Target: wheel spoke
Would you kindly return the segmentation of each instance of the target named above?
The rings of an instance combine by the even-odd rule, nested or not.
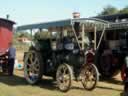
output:
[[[25,64],[30,67],[31,67],[31,64],[29,63]]]
[[[29,59],[32,65],[33,59],[33,54],[31,52],[30,55]]]
[[[82,76],[82,81],[81,81],[85,89],[90,90],[94,89],[96,85],[98,78],[98,72],[95,70],[97,70],[95,66],[91,64],[87,65],[86,65],[84,69],[83,69],[81,73],[83,77]]]
[[[30,72],[33,70],[30,68],[28,68],[27,71]]]
[[[89,88],[93,86],[94,82],[93,81],[89,79],[85,79],[84,82],[86,87]]]
[[[58,68],[56,76],[58,78],[56,78],[58,83],[59,89],[62,91],[66,91],[70,88],[71,84],[71,72],[69,68],[68,69],[68,65],[64,65],[66,64],[62,65],[64,64],[60,65],[60,67]]]
[[[37,71],[38,73],[39,70],[39,66],[40,68],[39,63],[39,62],[37,58],[36,58],[32,65],[33,65],[33,70]]]
[[[32,52],[30,53],[29,51],[28,56],[28,58],[27,56],[24,62],[25,62],[25,70],[24,68],[25,72],[24,70],[26,79],[30,84],[33,84],[37,82],[39,78],[39,77],[43,76],[39,74],[41,74],[40,67],[40,58],[38,58],[38,56],[36,52]]]
[[[66,73],[66,69],[67,70],[65,66],[64,65],[62,71],[63,69],[63,75],[67,74]]]
[[[32,63],[33,65],[37,65],[39,62],[38,63],[38,58],[35,58],[33,62]]]

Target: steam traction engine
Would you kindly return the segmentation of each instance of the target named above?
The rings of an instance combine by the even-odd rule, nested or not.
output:
[[[98,46],[96,44],[96,36],[94,39],[94,47],[91,47],[91,41],[90,43],[87,35],[86,32],[90,31],[95,33],[94,37],[96,34],[97,29],[99,30],[103,30],[103,34],[107,24],[107,22],[98,19],[90,18],[92,19],[82,18],[78,19],[71,19],[59,21],[44,23],[28,25],[18,27],[17,31],[18,30],[39,29],[39,31],[35,34],[34,39],[35,40],[33,46],[31,46],[28,52],[25,52],[24,61],[24,71],[25,77],[28,82],[28,83],[33,84],[37,83],[42,77],[43,75],[47,76],[51,76],[56,79],[57,83],[58,86],[61,91],[67,91],[71,88],[72,80],[78,81],[82,81],[81,82],[85,89],[90,90],[94,89],[96,86],[99,76],[98,70],[94,64],[94,59],[95,51],[98,47],[100,43],[99,41]]]

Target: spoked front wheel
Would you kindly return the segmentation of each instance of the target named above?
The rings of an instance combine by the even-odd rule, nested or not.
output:
[[[69,90],[71,86],[72,80],[72,74],[73,74],[71,66],[67,64],[62,64],[58,67],[57,71],[56,76],[57,83],[60,90],[61,91],[65,92]]]
[[[80,75],[81,75],[81,82],[83,86],[86,90],[93,90],[96,86],[97,83],[99,79],[99,74],[98,70],[94,64],[86,64],[83,68]]]
[[[42,75],[42,70],[43,68],[41,62],[42,64],[42,60],[41,57],[39,53],[35,51],[33,51],[26,53],[26,54],[24,58],[24,74],[25,78],[29,84],[34,84],[38,82],[41,78],[43,74]]]

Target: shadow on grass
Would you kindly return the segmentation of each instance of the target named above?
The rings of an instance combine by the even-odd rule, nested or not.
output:
[[[13,75],[15,76],[11,76],[5,75],[1,73],[0,74],[0,83],[3,83],[11,86],[24,85],[28,85],[28,84],[24,78],[19,76]]]
[[[123,81],[119,80],[118,80],[115,78],[100,78],[100,81],[113,84],[122,85],[123,83]]]
[[[13,76],[8,76],[1,73],[0,74],[0,83],[1,83],[11,86],[27,85],[29,85],[25,79],[26,78],[15,75]],[[30,86],[34,86],[50,90],[55,91],[59,91],[56,83],[55,80],[51,79],[42,79],[38,84],[34,85],[30,85]],[[113,78],[112,79],[106,80],[102,80],[102,82],[112,83],[116,84],[120,84],[121,86],[122,82],[117,80]],[[118,91],[122,91],[122,90],[114,88],[112,88],[104,86],[98,86],[95,88],[105,89]],[[81,84],[81,87],[77,87],[73,85],[73,87],[71,87],[71,91],[72,89],[75,90],[73,89],[78,90],[85,90]]]
[[[120,89],[112,88],[108,87],[100,86],[95,87],[97,88],[104,89],[117,91],[123,91]]]
[[[41,80],[41,82],[37,85],[35,86],[39,86],[41,88],[49,89],[50,90],[59,91],[58,87],[57,86],[55,81],[51,79],[45,79]],[[123,91],[121,89],[113,88],[105,86],[98,86],[97,84],[96,89],[98,88],[99,89],[104,89],[116,91]],[[71,88],[71,90],[79,90],[86,91],[84,90],[89,91],[85,89],[84,88],[82,85],[80,87],[73,85]],[[90,92],[93,91],[92,89]],[[94,89],[95,91],[95,88]]]
[[[40,88],[49,89],[47,90],[57,91],[61,92],[57,86],[57,84],[55,80],[51,79],[45,79],[41,80],[41,82],[36,86],[39,86]],[[81,87],[74,86],[72,83],[73,86],[70,87],[72,88],[68,90],[73,90],[71,89],[76,90],[85,90],[81,84]],[[65,93],[65,92],[64,91],[64,93]]]
[[[92,90],[87,90],[82,87],[84,86],[78,87],[73,86],[71,89],[80,90],[81,90],[85,91],[83,90],[90,91],[90,92],[98,88],[99,89],[104,89],[116,91],[123,91],[120,89],[112,88],[104,86],[97,86]]]
[[[119,80],[118,80],[115,78],[100,78],[100,81],[103,82],[110,84],[123,85],[123,81]],[[104,89],[112,90],[119,91],[123,91],[120,89],[114,88],[103,86],[97,86],[97,88]]]
[[[124,93],[122,92],[121,91],[120,96],[124,96]]]
[[[43,79],[35,86],[39,86],[41,88],[52,90],[56,91],[57,89],[58,91],[57,85],[55,81],[56,80],[50,79]]]
[[[53,79],[44,79],[40,80],[37,84],[33,85],[28,84],[28,83],[25,79],[24,77],[21,77],[17,75],[11,76],[6,75],[2,73],[0,73],[0,83],[7,84],[5,85],[12,86],[16,86],[29,85],[34,87],[34,86],[46,89],[51,90],[57,90],[56,83]]]

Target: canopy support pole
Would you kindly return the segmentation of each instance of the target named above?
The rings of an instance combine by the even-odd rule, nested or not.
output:
[[[72,29],[77,43],[80,50],[82,50],[81,46],[80,46],[78,38],[76,34],[76,32],[73,26],[73,23],[72,25]]]
[[[101,36],[96,49],[98,49],[100,45],[105,32],[105,26],[104,26]]]
[[[85,37],[85,27],[83,23],[82,25],[82,37],[81,35],[82,39],[82,49],[84,49],[84,47],[85,43],[84,45],[85,41],[84,43]]]
[[[96,32],[97,30],[96,25],[94,28],[94,50],[96,50],[97,40],[96,41],[97,37]]]
[[[30,30],[31,36],[31,41],[32,39],[32,29]],[[32,40],[31,42],[31,47],[32,45]]]

